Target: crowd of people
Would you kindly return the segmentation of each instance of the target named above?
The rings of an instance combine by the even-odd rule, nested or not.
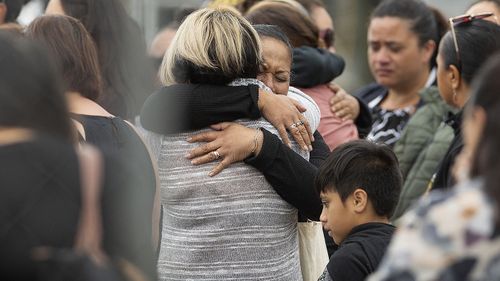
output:
[[[442,12],[420,0],[382,0],[367,20],[368,65],[375,81],[349,94],[337,81],[347,64],[335,48],[335,24],[321,0],[210,0],[197,9],[179,9],[173,21],[160,31],[148,48],[140,27],[127,13],[121,0],[46,0],[46,11],[25,27],[15,22],[26,0],[2,0],[0,6],[0,280],[244,280],[322,281],[343,280],[500,280],[500,212],[499,163],[500,99],[496,75],[500,72],[500,1],[477,0],[461,15],[446,19]],[[322,222],[314,237],[300,230],[314,225],[311,221]],[[321,262],[320,253],[326,253],[328,261]]]

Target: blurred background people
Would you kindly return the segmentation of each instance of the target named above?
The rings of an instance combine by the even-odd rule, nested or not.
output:
[[[97,102],[112,114],[132,121],[138,114],[143,103],[153,90],[154,69],[147,58],[146,44],[140,28],[134,20],[129,16],[120,0],[50,0],[46,9],[46,14],[62,14],[71,16],[81,21],[91,36],[96,44],[100,68],[102,72],[103,92]]]

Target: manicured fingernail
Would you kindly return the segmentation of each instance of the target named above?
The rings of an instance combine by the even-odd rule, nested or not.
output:
[[[286,145],[290,148],[292,148],[292,145],[289,143]]]
[[[186,153],[184,156],[184,157],[189,159],[190,157],[191,159],[191,154],[190,153]]]
[[[196,165],[197,163],[197,161],[196,160],[192,160],[191,163],[191,164]]]
[[[309,151],[312,151],[313,150],[312,145],[309,145]]]
[[[214,176],[214,172],[210,172],[208,175],[209,177],[213,177]]]
[[[309,151],[308,147],[307,146],[303,146],[303,150],[308,151]]]
[[[315,140],[314,136],[311,136],[313,137],[311,138],[313,143]]]
[[[188,137],[186,140],[189,142],[193,141],[192,140],[192,137]]]

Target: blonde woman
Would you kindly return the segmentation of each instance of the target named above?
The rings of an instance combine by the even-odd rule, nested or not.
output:
[[[242,163],[232,165],[214,177],[208,177],[209,173],[219,162],[194,167],[187,158],[189,151],[198,145],[186,141],[192,136],[210,130],[205,129],[172,135],[162,135],[149,132],[147,136],[158,161],[162,188],[163,224],[160,254],[158,264],[160,280],[302,280],[297,243],[297,210],[282,199],[259,171]],[[195,84],[236,85],[260,84],[256,80],[261,60],[261,48],[257,33],[248,22],[235,11],[222,8],[218,9],[207,8],[196,12],[189,16],[180,27],[164,59],[161,72],[163,83],[167,85],[183,83]],[[269,153],[261,150],[264,133],[256,128],[262,128],[278,136],[277,130],[263,118],[255,121],[239,120],[240,124],[253,129],[242,131],[241,144],[252,148],[252,154]],[[160,93],[152,96],[146,103],[143,113],[161,109],[161,103],[166,101]],[[216,149],[206,155],[214,160],[224,159],[224,154]],[[307,99],[303,98],[309,113],[318,112],[317,107]],[[292,149],[307,159],[309,154],[293,142]],[[303,120],[293,126],[298,131],[304,131]],[[311,127],[315,130],[318,123],[310,118]],[[182,122],[182,120],[163,120],[156,121]],[[143,121],[146,129],[155,129],[145,124],[151,124]]]

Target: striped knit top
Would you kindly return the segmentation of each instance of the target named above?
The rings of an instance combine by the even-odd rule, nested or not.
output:
[[[146,137],[158,161],[163,212],[162,238],[158,266],[160,280],[267,280],[302,281],[299,257],[297,235],[297,210],[281,198],[272,188],[261,173],[252,167],[241,163],[231,165],[218,175],[212,178],[207,176],[216,163],[194,166],[185,157],[186,153],[197,146],[186,141],[188,137],[206,130],[167,136],[146,132]],[[240,120],[236,122],[248,127],[255,128],[261,127],[277,135],[276,129],[262,118],[256,121]],[[314,112],[320,113],[315,104],[306,104],[310,115]],[[295,143],[293,149],[307,159],[309,154],[299,150]]]

